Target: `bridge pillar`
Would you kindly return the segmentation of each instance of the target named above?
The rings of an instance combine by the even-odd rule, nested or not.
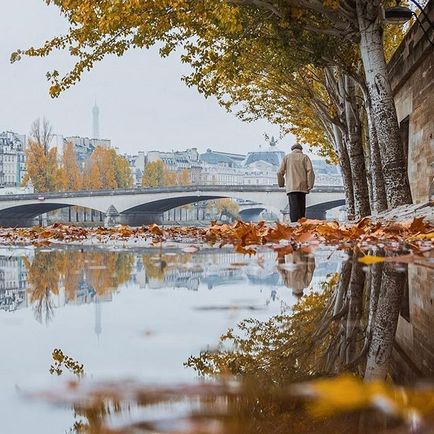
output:
[[[116,226],[114,225],[120,224],[120,215],[116,208],[112,205],[106,210],[104,221],[104,226],[107,227]]]
[[[126,225],[133,226],[139,226],[153,224],[161,224],[163,221],[163,212],[137,212],[135,213],[120,214],[119,219],[119,223]]]

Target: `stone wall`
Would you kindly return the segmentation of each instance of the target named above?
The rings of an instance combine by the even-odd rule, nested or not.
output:
[[[415,23],[389,62],[389,72],[397,110],[398,119],[402,124],[404,130],[408,121],[408,166],[411,189],[414,202],[424,202],[431,199],[434,167],[434,47],[430,44],[419,23]],[[431,20],[434,21],[434,1],[431,0],[425,9]],[[434,42],[434,32],[420,15],[422,23],[428,31],[430,39]]]
[[[420,377],[434,377],[434,336],[433,332],[434,322],[434,307],[433,302],[434,294],[432,286],[434,279],[434,269],[413,264],[409,264],[408,271],[408,292],[404,298],[396,334],[396,347],[393,355],[392,366],[398,381],[411,382]]]

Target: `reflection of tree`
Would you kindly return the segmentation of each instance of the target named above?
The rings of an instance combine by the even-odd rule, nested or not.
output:
[[[122,410],[127,410],[121,407],[119,401],[100,397],[100,399],[91,403],[90,405],[82,404],[75,404],[73,408],[74,410],[74,417],[76,421],[73,426],[68,432],[68,434],[96,434],[109,433],[106,424],[107,418],[114,414],[118,413]]]
[[[390,263],[378,264],[364,271],[356,256],[352,256],[343,265],[339,276],[333,275],[323,285],[325,290],[319,294],[311,294],[299,300],[291,313],[274,317],[265,322],[249,319],[239,323],[239,331],[230,330],[221,338],[221,342],[216,351],[204,351],[198,356],[191,356],[185,365],[192,367],[201,375],[221,376],[234,375],[242,380],[247,389],[253,385],[254,391],[250,399],[233,402],[229,401],[229,410],[236,413],[249,412],[254,426],[258,427],[268,423],[269,432],[316,432],[312,425],[308,428],[296,417],[297,407],[291,403],[283,404],[279,394],[281,387],[315,378],[350,372],[364,379],[384,379],[389,370],[389,365],[401,302],[402,289],[405,284],[405,274]],[[371,431],[375,420],[354,412],[346,421],[352,420],[355,426],[359,425],[362,430]],[[338,432],[337,424],[329,431]],[[317,428],[322,432],[328,432],[321,427]]]
[[[125,410],[118,400],[99,395],[97,399],[94,399],[90,402],[78,402],[73,404],[74,418],[76,420],[72,428],[67,432],[70,434],[81,434],[79,433],[95,434],[105,432],[104,426],[107,417],[115,413]],[[84,365],[63,353],[62,349],[55,349],[52,354],[53,363],[50,367],[49,372],[53,375],[55,374],[59,376],[63,374],[65,369],[75,375],[78,381],[84,374]]]
[[[222,344],[216,352],[202,352],[199,357],[190,357],[187,364],[203,375],[230,374],[238,376],[254,377],[255,381],[259,381],[263,384],[285,384],[304,379],[316,370],[319,361],[322,357],[327,340],[319,341],[315,338],[315,345],[308,339],[315,334],[318,327],[317,321],[323,321],[323,314],[329,307],[334,289],[338,278],[334,275],[324,284],[324,292],[310,294],[303,298],[295,305],[291,314],[278,315],[265,322],[254,319],[243,320],[239,325],[239,334],[230,329],[222,338]]]
[[[377,265],[365,272],[355,256],[342,265],[339,279],[332,275],[323,285],[325,290],[320,294],[307,295],[296,304],[290,314],[279,315],[265,322],[251,319],[240,322],[238,334],[231,329],[221,338],[222,342],[217,351],[201,353],[198,357],[191,357],[186,364],[204,375],[217,375],[227,373],[238,376],[251,376],[265,384],[285,384],[318,375],[327,376],[349,371],[367,378],[384,378],[387,371],[398,319],[402,289],[405,282],[405,275],[387,262],[384,267]]]
[[[59,294],[59,288],[64,287],[66,302],[76,300],[80,285],[84,285],[93,290],[100,296],[116,289],[131,278],[134,262],[134,256],[130,254],[109,252],[85,252],[72,250],[58,251],[41,251],[37,250],[31,262],[25,258],[24,262],[28,275],[28,287],[29,301],[33,306],[37,320],[48,322],[52,317],[54,306],[53,296]]]
[[[53,294],[57,295],[59,292],[59,275],[62,270],[62,258],[49,252],[44,252],[38,251],[31,263],[24,257],[24,263],[28,272],[27,276],[29,288],[29,298],[34,310],[36,319],[40,322],[49,322],[53,315],[54,305],[52,299]]]
[[[174,255],[164,254],[160,252],[159,256],[154,253],[147,253],[142,256],[142,262],[146,272],[147,279],[151,280],[164,281],[165,276],[167,272],[171,270],[180,268],[191,260],[191,255],[183,253]]]
[[[403,295],[406,279],[403,272],[396,269],[393,264],[385,263],[383,269],[382,278],[375,310],[372,311],[373,316],[371,320],[370,338],[365,375],[365,379],[370,380],[376,378],[385,378],[388,372],[389,362],[392,352],[401,304],[401,300]]]
[[[117,287],[129,280],[133,271],[134,259],[133,255],[123,253],[97,252],[86,258],[86,264],[83,268],[86,276],[86,279],[90,286],[93,287],[98,295],[102,295],[117,289]]]

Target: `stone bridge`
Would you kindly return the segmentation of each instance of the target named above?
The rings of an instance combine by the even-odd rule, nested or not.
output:
[[[138,225],[159,221],[163,212],[181,206],[196,202],[222,198],[242,199],[254,203],[256,208],[269,210],[281,217],[287,205],[287,198],[284,190],[275,186],[246,185],[242,186],[191,185],[187,186],[87,191],[25,194],[0,196],[0,226],[12,227],[19,226],[29,226],[33,224],[33,219],[42,214],[59,209],[72,206],[78,206],[101,212],[106,216],[106,224],[119,223]],[[307,197],[307,207],[312,217],[321,217],[326,210],[344,204],[344,195],[342,187],[330,186],[315,187]]]

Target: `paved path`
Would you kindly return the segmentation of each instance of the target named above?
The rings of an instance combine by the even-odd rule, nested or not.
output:
[[[429,221],[434,224],[434,201],[428,202],[402,206],[379,214],[377,217],[386,220],[402,220],[411,219],[417,217],[425,217]]]

